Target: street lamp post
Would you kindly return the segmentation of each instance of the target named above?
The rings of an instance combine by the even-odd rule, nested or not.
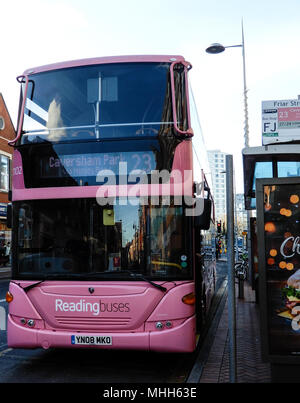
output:
[[[230,195],[234,188],[229,186],[231,184],[233,172],[232,159],[229,159],[228,155],[228,165],[226,159],[226,184],[228,185],[227,192],[227,211],[228,217],[227,226],[228,228],[232,227],[231,236],[232,237],[231,242],[228,238],[229,245],[228,250],[229,254],[228,259],[228,302],[229,338],[230,350],[229,348],[230,362],[230,382],[235,383],[237,375],[236,348],[236,322],[235,299],[235,286],[234,269],[233,265],[234,261],[234,235],[233,231],[234,225],[234,211],[230,215],[230,210],[234,207],[229,205],[234,203],[233,195]],[[212,54],[217,54],[223,52],[227,48],[238,47],[242,47],[243,72],[244,102],[244,141],[245,147],[249,147],[249,135],[248,112],[246,77],[245,52],[243,22],[242,20],[242,43],[240,44],[228,46],[224,46],[218,43],[214,43],[207,48],[205,52]],[[248,215],[248,226],[249,224],[249,213]]]
[[[228,46],[224,46],[219,43],[214,43],[207,48],[205,52],[212,54],[217,54],[223,52],[226,48],[241,47],[242,49],[243,71],[243,85],[244,89],[243,93],[244,97],[244,140],[245,147],[249,147],[249,135],[248,112],[248,103],[247,96],[246,75],[245,54],[244,33],[243,26],[243,22],[242,24],[242,43],[240,44]]]
[[[243,84],[244,92],[243,90],[244,100],[244,143],[245,147],[249,147],[249,135],[248,112],[248,101],[247,96],[246,73],[245,52],[244,33],[243,24],[243,20],[241,25],[242,31],[242,43],[240,44],[228,46],[224,46],[218,43],[215,43],[209,46],[206,50],[207,53],[213,54],[217,54],[223,52],[226,48],[237,47],[242,47],[243,72]],[[247,211],[247,216],[248,234],[250,234],[249,227],[250,229],[250,218],[249,211]],[[248,235],[248,250],[251,250],[251,241]],[[249,252],[249,266],[251,266],[251,257]]]

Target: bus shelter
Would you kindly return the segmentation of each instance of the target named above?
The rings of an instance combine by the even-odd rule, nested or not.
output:
[[[248,232],[248,239],[247,239],[249,255],[249,281],[253,289],[258,290],[258,261],[257,238],[257,215],[256,180],[260,178],[279,178],[300,177],[300,144],[274,144],[256,147],[247,147],[242,150],[243,160],[244,182],[245,209],[249,211]]]
[[[300,342],[299,338],[300,326],[300,234],[299,228],[300,218],[300,177],[287,177],[283,178],[258,179],[256,182],[258,243],[260,308],[263,358],[271,363],[296,365],[299,372],[300,356]]]

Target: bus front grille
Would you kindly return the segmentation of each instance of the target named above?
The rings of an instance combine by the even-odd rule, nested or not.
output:
[[[57,322],[60,326],[68,327],[87,328],[87,329],[92,328],[105,329],[103,328],[113,329],[124,328],[128,328],[131,322],[131,318],[126,317],[118,318],[101,317],[101,318],[97,317],[93,318],[94,317],[76,317],[56,316],[55,318]]]

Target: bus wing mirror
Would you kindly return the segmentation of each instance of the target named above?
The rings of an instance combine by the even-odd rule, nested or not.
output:
[[[204,207],[201,215],[198,215],[194,217],[194,224],[197,229],[204,230],[208,230],[210,227],[211,217],[212,201],[209,199],[203,199]]]
[[[7,220],[6,224],[7,228],[11,229],[12,227],[12,204],[10,203],[8,203],[7,208]]]
[[[175,131],[179,134],[187,137],[191,137],[194,135],[193,130],[191,127],[191,121],[190,114],[188,108],[187,111],[188,128],[187,130],[183,130],[179,129],[177,122],[176,99],[175,88],[174,67],[177,63],[183,65],[185,74],[185,84],[186,100],[188,105],[189,103],[189,92],[187,75],[187,71],[192,68],[191,64],[187,62],[180,61],[180,62],[175,61],[171,63],[170,68],[171,95],[171,101],[173,118],[174,126]]]

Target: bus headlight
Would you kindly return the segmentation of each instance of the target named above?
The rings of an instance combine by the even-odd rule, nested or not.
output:
[[[11,291],[7,291],[6,296],[6,302],[9,303],[13,301],[13,295],[9,292]]]
[[[188,305],[194,305],[195,303],[195,295],[192,291],[192,293],[190,293],[186,295],[182,298],[182,302]]]

